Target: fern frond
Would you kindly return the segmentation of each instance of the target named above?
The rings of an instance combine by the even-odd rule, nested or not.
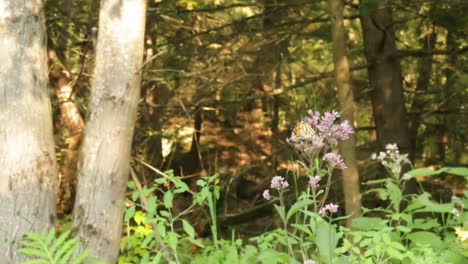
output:
[[[53,229],[48,232],[44,231],[40,232],[29,232],[25,234],[25,237],[21,243],[22,247],[18,251],[31,259],[22,264],[69,264],[67,263],[81,264],[90,254],[90,250],[85,250],[81,252],[77,253],[80,247],[80,244],[76,238],[70,237],[70,232],[68,231],[61,233],[56,239],[56,231]]]
[[[59,237],[57,238],[55,242],[50,249],[51,253],[53,254],[57,253],[58,249],[64,244],[65,240],[67,240],[68,237],[70,233],[69,231],[64,231],[66,232],[61,233]],[[55,257],[54,260],[56,260]]]

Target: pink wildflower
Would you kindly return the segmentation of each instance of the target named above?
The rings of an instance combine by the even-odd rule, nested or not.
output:
[[[325,216],[326,212],[326,210],[323,206],[321,209],[320,207],[319,213],[322,217]]]
[[[326,112],[322,115],[319,111],[315,112],[309,109],[308,113],[310,117],[304,118],[304,122],[307,122],[317,133],[322,139],[323,141],[332,146],[336,146],[340,140],[344,140],[349,139],[349,134],[354,133],[353,129],[347,120],[344,121],[338,124],[334,124],[340,116],[338,112],[334,110],[330,112]]]
[[[321,179],[321,177],[319,176],[310,176],[310,180],[309,183],[312,188],[317,188],[319,186],[319,182]]]
[[[269,191],[270,190],[265,190],[263,193],[263,198],[267,200],[270,200],[271,198]]]
[[[331,213],[336,213],[338,210],[338,205],[331,203],[330,203],[320,208],[319,213],[322,217],[326,215],[328,210]]]
[[[349,139],[349,134],[355,133],[354,132],[349,123],[348,120],[346,120],[339,124],[337,128],[336,135],[338,138],[343,140],[345,139]]]
[[[327,153],[323,156],[323,160],[327,162],[328,164],[332,169],[337,168],[342,170],[346,168],[347,168],[343,160],[339,154],[338,155],[334,153]]]
[[[283,177],[279,176],[274,176],[271,181],[271,183],[270,188],[277,189],[284,189],[288,187],[289,185],[288,183]]]
[[[338,210],[338,208],[339,206],[335,204],[331,203],[330,203],[326,205],[325,204],[325,208],[332,213],[336,213]]]
[[[335,121],[340,116],[339,113],[334,110],[331,112],[325,112],[322,117],[321,121],[317,126],[318,130],[322,132],[327,132],[331,128]]]

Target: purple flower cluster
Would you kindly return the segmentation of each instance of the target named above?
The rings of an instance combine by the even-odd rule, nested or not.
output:
[[[287,181],[281,176],[274,176],[271,181],[271,183],[270,188],[275,189],[286,189],[289,185]]]
[[[319,210],[319,214],[322,216],[325,216],[327,213],[328,210],[330,213],[335,213],[339,210],[338,209],[339,206],[335,204],[331,203],[330,203],[326,205]]]
[[[309,183],[312,188],[317,188],[319,186],[319,182],[321,179],[321,177],[319,176],[310,176],[310,178]]]
[[[281,191],[284,189],[288,188],[289,186],[288,182],[281,176],[274,176],[271,181],[270,186],[271,189],[278,189],[276,190]],[[270,191],[268,188],[266,191],[265,189],[262,195],[264,199],[269,200],[271,199]]]
[[[342,158],[341,159],[341,155],[333,153],[327,153],[323,156],[323,160],[327,162],[329,167],[332,169],[337,168],[342,170],[347,168]]]
[[[335,124],[336,120],[341,116],[337,111],[326,112],[322,115],[319,111],[308,110],[309,117],[307,117],[303,120],[306,122],[323,138],[323,141],[329,144],[333,147],[337,145],[340,140],[344,140],[349,139],[349,134],[354,133],[353,129],[347,120],[344,121],[338,124]]]

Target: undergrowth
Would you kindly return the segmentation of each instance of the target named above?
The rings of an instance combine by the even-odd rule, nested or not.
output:
[[[388,177],[364,183],[369,188],[363,195],[373,195],[380,198],[386,206],[377,208],[363,208],[363,214],[352,221],[352,227],[339,224],[348,217],[337,217],[338,206],[329,195],[333,172],[346,169],[343,159],[333,151],[341,140],[346,140],[352,131],[347,122],[337,123],[338,113],[334,112],[321,113],[310,111],[308,117],[299,122],[291,137],[286,140],[298,154],[298,173],[291,180],[280,176],[272,177],[270,188],[264,191],[263,198],[273,203],[281,223],[277,228],[246,240],[237,239],[234,231],[230,239],[219,237],[218,229],[216,203],[220,196],[219,180],[217,174],[197,180],[198,192],[192,192],[182,180],[168,172],[165,177],[157,179],[149,186],[140,186],[132,182],[128,183],[133,195],[125,202],[127,206],[124,216],[125,229],[121,242],[120,263],[234,263],[303,263],[307,264],[358,263],[424,264],[437,263],[467,264],[468,250],[468,222],[467,217],[468,191],[453,196],[450,202],[437,202],[420,186],[419,194],[403,194],[407,181],[414,178],[435,177],[443,173],[459,176],[468,179],[468,168],[412,169],[405,173],[405,167],[411,166],[406,154],[400,154],[396,145],[390,143],[385,150],[371,157],[387,169]],[[69,233],[65,232],[55,239],[55,232],[29,233],[20,252],[31,258],[30,263],[80,263],[90,254],[87,250],[77,254],[78,242],[74,239],[69,239]],[[192,210],[201,207],[207,209],[210,220],[210,238],[199,239],[194,228],[187,217]],[[187,199],[188,192],[193,200],[183,211],[175,210],[173,204],[176,198]],[[303,186],[304,178],[309,183]]]

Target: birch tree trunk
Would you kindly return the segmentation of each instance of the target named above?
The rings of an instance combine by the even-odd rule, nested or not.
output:
[[[146,0],[102,0],[100,9],[99,26],[96,61],[88,119],[86,125],[79,165],[77,193],[74,210],[73,225],[79,228],[78,235],[85,245],[93,250],[93,255],[98,258],[109,263],[116,263],[119,251],[122,223],[124,194],[127,184],[129,170],[131,146],[140,92],[140,72],[142,65],[146,6]]]
[[[350,66],[346,48],[346,33],[343,21],[343,5],[341,0],[328,0],[329,11],[331,22],[335,76],[337,87],[338,88],[337,99],[341,114],[341,121],[348,120],[352,128],[354,123],[354,98],[351,80]],[[345,197],[345,204],[346,214],[351,216],[347,221],[347,225],[350,226],[353,219],[361,215],[361,211],[360,188],[359,175],[356,158],[355,139],[354,134],[350,134],[350,138],[340,143],[340,151],[346,163],[347,167],[343,172],[343,189]]]
[[[50,98],[47,87],[47,60],[45,30],[43,11],[43,1],[39,0],[20,1],[10,0],[0,0],[0,183],[0,263],[20,263],[21,259],[16,250],[23,235],[27,231],[34,231],[48,229],[53,226],[55,219],[55,199],[57,175],[52,126]]]
[[[364,42],[365,54],[368,64],[368,74],[372,91],[371,95],[379,149],[384,149],[386,144],[393,143],[397,143],[401,153],[410,153],[411,147],[403,90],[401,68],[399,59],[395,56],[397,52],[395,40],[395,34],[393,29],[392,10],[389,1],[383,0],[374,4],[374,1],[361,8],[361,22]]]

